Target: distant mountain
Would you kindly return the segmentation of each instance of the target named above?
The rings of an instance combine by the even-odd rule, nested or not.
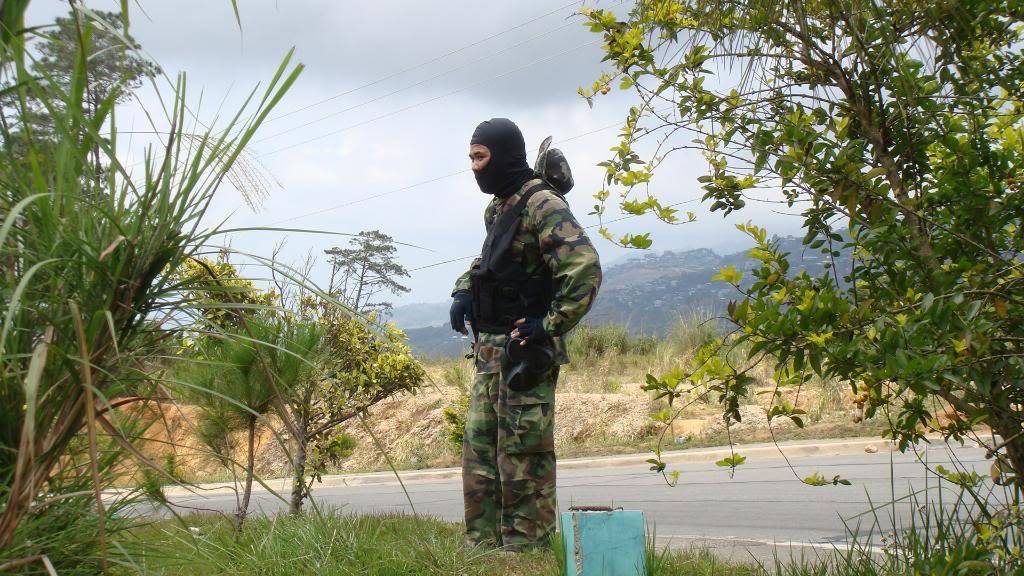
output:
[[[400,328],[405,330],[435,326],[442,322],[447,321],[450,302],[437,302],[433,303],[416,303],[398,306],[394,307],[388,320],[394,323]]]
[[[456,333],[446,323],[441,325],[408,329],[404,330],[408,338],[409,345],[417,356],[424,357],[445,357],[449,358],[458,357],[470,352],[472,345],[472,337],[464,337]]]
[[[679,317],[696,312],[702,313],[723,314],[727,303],[740,295],[731,285],[710,280],[722,267],[730,265],[748,272],[758,264],[749,257],[747,250],[721,256],[707,248],[687,251],[669,251],[661,253],[644,253],[638,257],[622,259],[604,270],[604,280],[597,300],[586,321],[592,324],[622,323],[635,332],[650,334],[664,334]],[[448,302],[433,305],[421,304],[425,319],[428,306],[436,306],[434,327],[412,327],[406,330],[412,348],[419,354],[455,356],[468,351],[468,341],[457,337],[446,324]],[[821,274],[828,257],[817,250],[807,249],[798,237],[780,238],[783,251],[790,253],[791,271],[807,270],[812,276]],[[835,260],[838,270],[849,270],[850,255],[844,254]],[[396,318],[401,307],[395,307]],[[747,273],[746,282],[752,281]]]
[[[757,266],[757,262],[749,257],[747,250],[721,256],[708,248],[688,251],[651,254],[614,266],[606,271],[604,282],[594,307],[588,316],[588,321],[595,324],[619,323],[629,326],[632,331],[652,334],[663,334],[680,316],[696,312],[722,314],[728,302],[737,298],[739,294],[731,285],[710,280],[722,267],[731,265],[740,270],[748,272]],[[807,249],[798,237],[780,238],[782,250],[790,253],[791,272],[805,270],[813,276],[822,274],[828,258],[817,250]],[[842,255],[835,261],[839,270],[849,269],[849,255]],[[749,272],[744,282],[752,282]]]

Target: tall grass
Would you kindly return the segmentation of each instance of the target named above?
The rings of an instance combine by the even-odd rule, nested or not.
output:
[[[137,537],[160,543],[139,559],[141,568],[151,573],[164,575],[195,574],[260,574],[268,576],[302,574],[367,575],[462,575],[469,576],[516,575],[557,576],[563,574],[565,552],[556,533],[551,548],[507,555],[491,548],[465,546],[462,525],[429,518],[391,515],[379,516],[354,516],[328,511],[324,513],[252,519],[239,540],[235,541],[229,521],[210,517],[188,517],[188,527],[164,522],[139,531]],[[721,575],[751,576],[763,573],[754,565],[723,561],[707,550],[656,550],[652,539],[649,549],[649,576],[688,575],[710,576]]]
[[[467,393],[472,383],[473,375],[472,364],[462,359],[456,359],[445,362],[442,366],[442,379],[445,384],[452,386],[458,389],[463,393]]]
[[[663,336],[634,334],[624,325],[579,325],[571,332],[567,340],[567,350],[570,362],[564,373],[562,390],[590,392],[619,393],[633,385],[639,388],[647,373],[661,374],[674,368],[693,356],[700,347],[719,335],[717,324],[705,321],[699,314],[678,318]]]
[[[127,453],[159,471],[134,445],[134,423],[120,408],[149,401],[154,395],[147,363],[162,352],[176,325],[197,314],[180,280],[167,273],[213,244],[218,230],[205,230],[202,223],[211,200],[257,129],[301,71],[286,58],[262,93],[253,93],[240,111],[217,132],[196,130],[186,103],[186,81],[180,76],[165,97],[166,136],[159,149],[149,149],[139,169],[133,172],[118,157],[118,131],[113,108],[120,94],[116,88],[95,110],[83,105],[89,72],[86,56],[94,26],[87,12],[76,12],[81,31],[70,91],[29,72],[30,55],[24,48],[31,32],[24,30],[20,19],[27,2],[3,3],[0,84],[26,108],[28,98],[43,102],[56,130],[52,141],[3,125],[0,134],[5,151],[0,157],[0,290],[4,300],[0,344],[0,563],[36,557],[63,558],[68,549],[60,544],[76,541],[75,554],[59,567],[62,574],[94,572],[91,562],[105,564],[123,550],[115,539],[120,503],[103,500],[100,494]]]
[[[809,410],[809,415],[812,421],[819,421],[829,414],[832,414],[851,404],[846,393],[846,386],[837,380],[833,379],[823,380],[821,387],[819,396]]]
[[[634,334],[626,325],[616,324],[595,325],[581,324],[570,333],[567,343],[568,351],[572,359],[585,362],[613,355],[684,357],[691,355],[698,349],[721,334],[720,325],[704,313],[695,312],[689,315],[680,317],[670,325],[666,333],[660,336],[656,335]]]
[[[614,324],[594,326],[583,323],[572,331],[567,342],[567,346],[570,357],[583,362],[610,355],[644,355],[649,354],[655,350],[660,340],[655,336],[639,335],[632,335],[626,326]]]
[[[978,478],[967,485],[950,489],[948,485],[928,492],[911,494],[908,498],[910,515],[902,518],[891,512],[897,504],[889,503],[867,514],[869,529],[848,532],[845,548],[819,556],[811,561],[777,558],[760,566],[765,574],[777,576],[898,576],[907,574],[920,575],[1024,575],[1024,518],[1019,487],[984,486]]]
[[[215,517],[189,517],[187,528],[174,523],[162,523],[137,532],[140,538],[160,543],[138,559],[141,567],[149,573],[170,575],[183,574],[261,574],[266,576],[304,574],[364,575],[435,574],[457,574],[469,576],[490,576],[496,574],[555,574],[555,568],[549,554],[539,551],[512,557],[502,556],[492,549],[465,547],[462,526],[433,519],[404,516],[355,516],[328,511],[301,515],[253,518],[237,540],[229,523]]]
[[[688,314],[680,316],[670,327],[664,338],[665,345],[671,350],[682,355],[692,354],[701,347],[722,335],[722,324],[708,312],[700,311],[694,311]]]

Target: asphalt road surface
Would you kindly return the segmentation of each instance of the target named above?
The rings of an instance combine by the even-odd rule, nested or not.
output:
[[[927,488],[930,501],[935,501],[939,482],[916,458],[926,459],[930,465],[943,464],[949,469],[951,458],[985,475],[989,464],[980,448],[936,445],[911,454],[861,452],[844,456],[806,456],[790,458],[790,465],[781,457],[748,458],[731,479],[727,470],[708,462],[679,463],[669,467],[681,471],[678,486],[670,487],[645,465],[610,466],[561,470],[558,475],[558,498],[562,511],[574,505],[606,505],[642,511],[660,543],[672,546],[697,545],[711,547],[725,557],[770,559],[774,553],[810,556],[822,550],[844,549],[851,531],[879,542],[878,536],[893,529],[893,524],[906,527],[913,507],[921,505]],[[398,482],[318,487],[312,495],[319,505],[356,513],[412,513],[412,508]],[[416,513],[457,521],[462,519],[461,479],[454,478],[405,482]],[[221,490],[202,495],[186,494],[170,498],[182,513],[191,508],[231,511],[235,505],[235,494]],[[253,494],[253,508],[269,515],[286,508],[286,503],[264,491]],[[830,481],[837,474],[853,485],[807,486],[798,480],[817,472]],[[921,500],[916,502],[907,496],[916,492]]]

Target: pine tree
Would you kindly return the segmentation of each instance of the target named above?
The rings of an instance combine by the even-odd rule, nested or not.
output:
[[[374,301],[375,296],[384,293],[396,294],[409,292],[408,288],[398,282],[395,278],[409,277],[408,271],[395,259],[397,251],[393,238],[377,230],[361,232],[349,240],[350,248],[334,247],[324,252],[330,257],[331,273],[329,288],[331,295],[338,298],[355,311],[361,314],[375,312],[381,315],[388,315],[393,307],[388,301]]]

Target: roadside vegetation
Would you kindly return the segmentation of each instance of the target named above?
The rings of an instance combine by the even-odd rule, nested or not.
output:
[[[968,512],[962,522],[964,540],[985,539],[991,517],[1018,518],[1024,493],[1024,352],[1021,348],[1024,304],[1019,297],[1024,280],[1024,192],[1017,173],[1024,157],[1024,59],[1020,58],[1021,14],[1016,3],[999,1],[939,3],[898,0],[688,1],[638,0],[624,17],[608,9],[584,9],[591,30],[601,36],[609,70],[579,93],[594,105],[615,87],[631,92],[634,100],[611,158],[601,163],[607,172],[594,209],[603,220],[610,203],[633,215],[650,213],[671,224],[685,224],[695,217],[677,213],[675,200],[657,193],[660,168],[689,153],[707,163],[698,181],[711,212],[743,215],[751,202],[774,203],[801,218],[805,247],[831,261],[820,275],[792,270],[791,256],[767,229],[751,222],[736,226],[754,241],[751,271],[726,265],[713,279],[733,285],[737,294],[726,310],[734,336],[703,352],[682,371],[652,372],[645,388],[671,404],[666,427],[692,405],[694,390],[712,390],[728,429],[743,422],[742,402],[759,383],[756,374],[767,362],[776,376],[768,417],[804,428],[807,411],[785,394],[813,379],[836,380],[852,388],[861,419],[883,415],[887,434],[904,451],[930,433],[955,443],[969,439],[990,446],[990,485],[976,487],[963,470],[935,471],[990,507]],[[950,572],[1013,572],[1024,567],[1019,524],[996,540],[992,552],[979,559],[948,559]],[[614,236],[602,226],[601,235],[626,247],[645,248],[653,244],[651,231]],[[820,487],[845,481],[814,474],[802,481]],[[1007,488],[1005,500],[986,500],[991,485]],[[738,452],[721,464],[735,469],[746,460]],[[656,450],[652,466],[674,479]],[[848,265],[835,265],[841,250],[853,255]]]
[[[168,576],[192,574],[260,574],[268,576],[302,574],[375,575],[408,574],[439,575],[539,575],[564,576],[564,551],[557,533],[550,549],[507,555],[494,549],[464,547],[462,525],[430,518],[392,515],[350,515],[336,509],[252,519],[241,533],[236,533],[232,519],[213,515],[191,515],[172,521],[158,521],[136,529],[128,544],[138,549],[133,570]],[[847,547],[793,556],[793,550],[779,548],[767,558],[724,561],[712,550],[700,546],[672,549],[649,537],[645,565],[647,576],[886,576],[956,574],[995,574],[986,568],[1003,544],[999,541],[1014,518],[1005,518],[990,525],[998,529],[982,534],[968,529],[955,517],[973,506],[964,490],[957,499],[930,505],[914,499],[914,512],[905,531],[873,534],[871,542],[862,534]],[[962,566],[961,572],[949,572],[950,566]],[[657,526],[650,526],[651,535],[657,534]]]
[[[560,458],[646,452],[657,445],[659,435],[666,429],[665,412],[670,406],[653,392],[643,390],[648,373],[665,373],[685,367],[701,350],[721,337],[721,324],[705,315],[697,313],[679,318],[665,337],[633,335],[623,325],[577,326],[568,341],[571,363],[563,368],[556,396],[556,449]],[[775,389],[774,371],[767,362],[752,374],[759,380],[742,399],[741,409],[745,419],[727,431],[715,398],[706,389],[693,391],[694,400],[667,428],[667,450],[728,445],[730,433],[735,443],[765,442],[778,441],[879,435],[886,428],[882,418],[859,419],[850,388],[836,381],[809,380],[799,391],[795,388],[785,394],[807,412],[805,427],[778,421],[769,426],[770,395]],[[433,359],[424,362],[438,387],[426,386],[425,394],[438,394],[444,402],[444,425],[451,449],[452,465],[456,465],[461,438],[459,432],[468,401],[466,393],[472,377],[472,364],[458,359]],[[431,465],[441,465],[441,458]]]
[[[25,0],[3,0],[0,10],[0,409],[0,573],[65,575],[112,573],[558,574],[561,548],[512,556],[463,547],[460,525],[425,518],[353,516],[305,505],[317,480],[332,471],[455,465],[473,368],[464,360],[421,362],[411,355],[400,332],[375,321],[385,294],[404,291],[392,239],[374,230],[355,235],[347,248],[331,248],[332,281],[325,291],[308,281],[308,267],[232,253],[219,229],[202,227],[211,199],[230,183],[252,204],[266,191],[246,165],[245,147],[303,70],[286,55],[273,77],[214,130],[196,119],[184,76],[166,79],[156,143],[135,164],[124,163],[115,111],[145,81],[162,77],[159,67],[140,56],[125,14],[93,12],[76,3],[50,34],[24,27]],[[748,276],[730,266],[715,277],[740,293],[723,325],[700,316],[682,318],[665,338],[632,335],[620,326],[580,327],[569,341],[575,363],[566,368],[559,387],[556,446],[561,457],[652,450],[652,472],[678,482],[661,457],[670,449],[744,441],[884,434],[904,450],[927,434],[989,443],[988,475],[958,464],[929,471],[945,481],[945,491],[911,496],[909,524],[872,542],[858,534],[849,549],[809,563],[784,558],[765,566],[725,564],[707,550],[673,551],[650,545],[647,574],[771,574],[778,575],[1015,574],[1024,570],[1022,387],[1022,193],[1015,173],[1024,153],[1019,11],[1003,2],[676,2],[640,0],[624,22],[605,10],[584,10],[589,26],[603,36],[611,72],[582,94],[591,101],[616,83],[641,98],[607,167],[607,184],[622,187],[622,209],[679,223],[672,205],[633,195],[667,156],[645,163],[631,147],[650,133],[637,127],[656,113],[655,97],[668,99],[680,117],[654,119],[665,129],[691,131],[711,168],[701,179],[713,210],[741,211],[749,191],[775,185],[804,210],[808,248],[833,255],[836,242],[853,251],[854,268],[821,276],[789,275],[788,255],[757,225],[741,227],[755,240],[758,267]],[[234,514],[178,517],[165,505],[164,486],[229,478],[237,496]],[[251,493],[271,474],[290,477],[289,515],[249,516]],[[739,59],[752,71],[738,91],[718,94],[703,84],[715,63]],[[266,273],[262,281],[241,276],[233,255]],[[814,474],[798,481],[825,489],[846,480]],[[636,249],[651,246],[648,233],[612,238]],[[745,462],[738,452],[717,464],[732,470]],[[136,513],[153,507],[173,518],[160,520]],[[610,190],[600,191],[600,216]]]
[[[850,387],[835,381],[810,380],[799,390],[786,391],[787,397],[807,412],[803,428],[777,419],[769,426],[770,394],[775,388],[774,374],[767,364],[754,374],[760,381],[741,402],[742,420],[727,431],[714,397],[705,393],[666,428],[666,401],[643,389],[647,373],[680,370],[720,334],[718,325],[703,315],[680,317],[666,337],[632,335],[623,325],[579,326],[568,340],[572,362],[562,369],[556,400],[556,449],[560,458],[584,457],[647,452],[656,446],[663,431],[667,450],[727,445],[730,440],[740,443],[878,436],[885,430],[884,418],[859,419]],[[346,449],[322,465],[321,474],[405,469],[459,466],[462,434],[474,369],[471,361],[459,358],[424,358],[425,381],[413,393],[396,394],[367,409],[365,422],[354,420],[338,427]],[[178,430],[174,450],[162,447],[161,454],[177,450],[178,471],[193,482],[230,480],[232,476],[214,457],[197,452],[191,426],[178,410],[191,415],[191,407],[166,407],[167,424]],[[271,413],[257,440],[260,456],[257,468],[263,477],[287,476],[291,467],[285,452],[274,440],[273,429],[285,433],[281,422]],[[233,434],[235,460],[244,461],[245,434]],[[154,422],[154,434],[168,436],[161,422]],[[378,439],[388,456],[377,448]]]
[[[162,142],[129,168],[119,156],[115,107],[158,68],[140,59],[123,17],[83,12],[75,3],[53,33],[25,28],[22,16],[28,2],[4,2],[0,17],[0,84],[3,117],[0,126],[0,292],[3,303],[0,361],[0,570],[92,575],[128,559],[121,542],[133,522],[124,512],[142,495],[136,488],[105,499],[103,494],[130,461],[159,475],[162,470],[139,451],[145,423],[137,416],[164,396],[158,366],[174,347],[175,325],[195,317],[195,307],[183,294],[191,284],[168,273],[215,244],[217,231],[198,227],[210,203],[259,126],[302,71],[286,57],[270,81],[215,133],[193,124],[184,76],[169,80],[164,98]],[[129,78],[120,73],[126,65],[138,73]]]
[[[295,574],[384,575],[400,574],[489,576],[498,575],[561,575],[559,553],[547,549],[506,556],[495,550],[464,547],[462,525],[437,520],[404,516],[353,516],[337,513],[252,519],[240,538],[236,538],[230,522],[217,517],[185,517],[182,523],[168,522],[154,523],[135,533],[138,538],[156,546],[135,558],[139,567],[151,573],[169,576],[192,574],[251,574],[291,576]],[[753,566],[721,561],[707,550],[652,553],[650,576],[681,574],[697,576],[762,574]]]

